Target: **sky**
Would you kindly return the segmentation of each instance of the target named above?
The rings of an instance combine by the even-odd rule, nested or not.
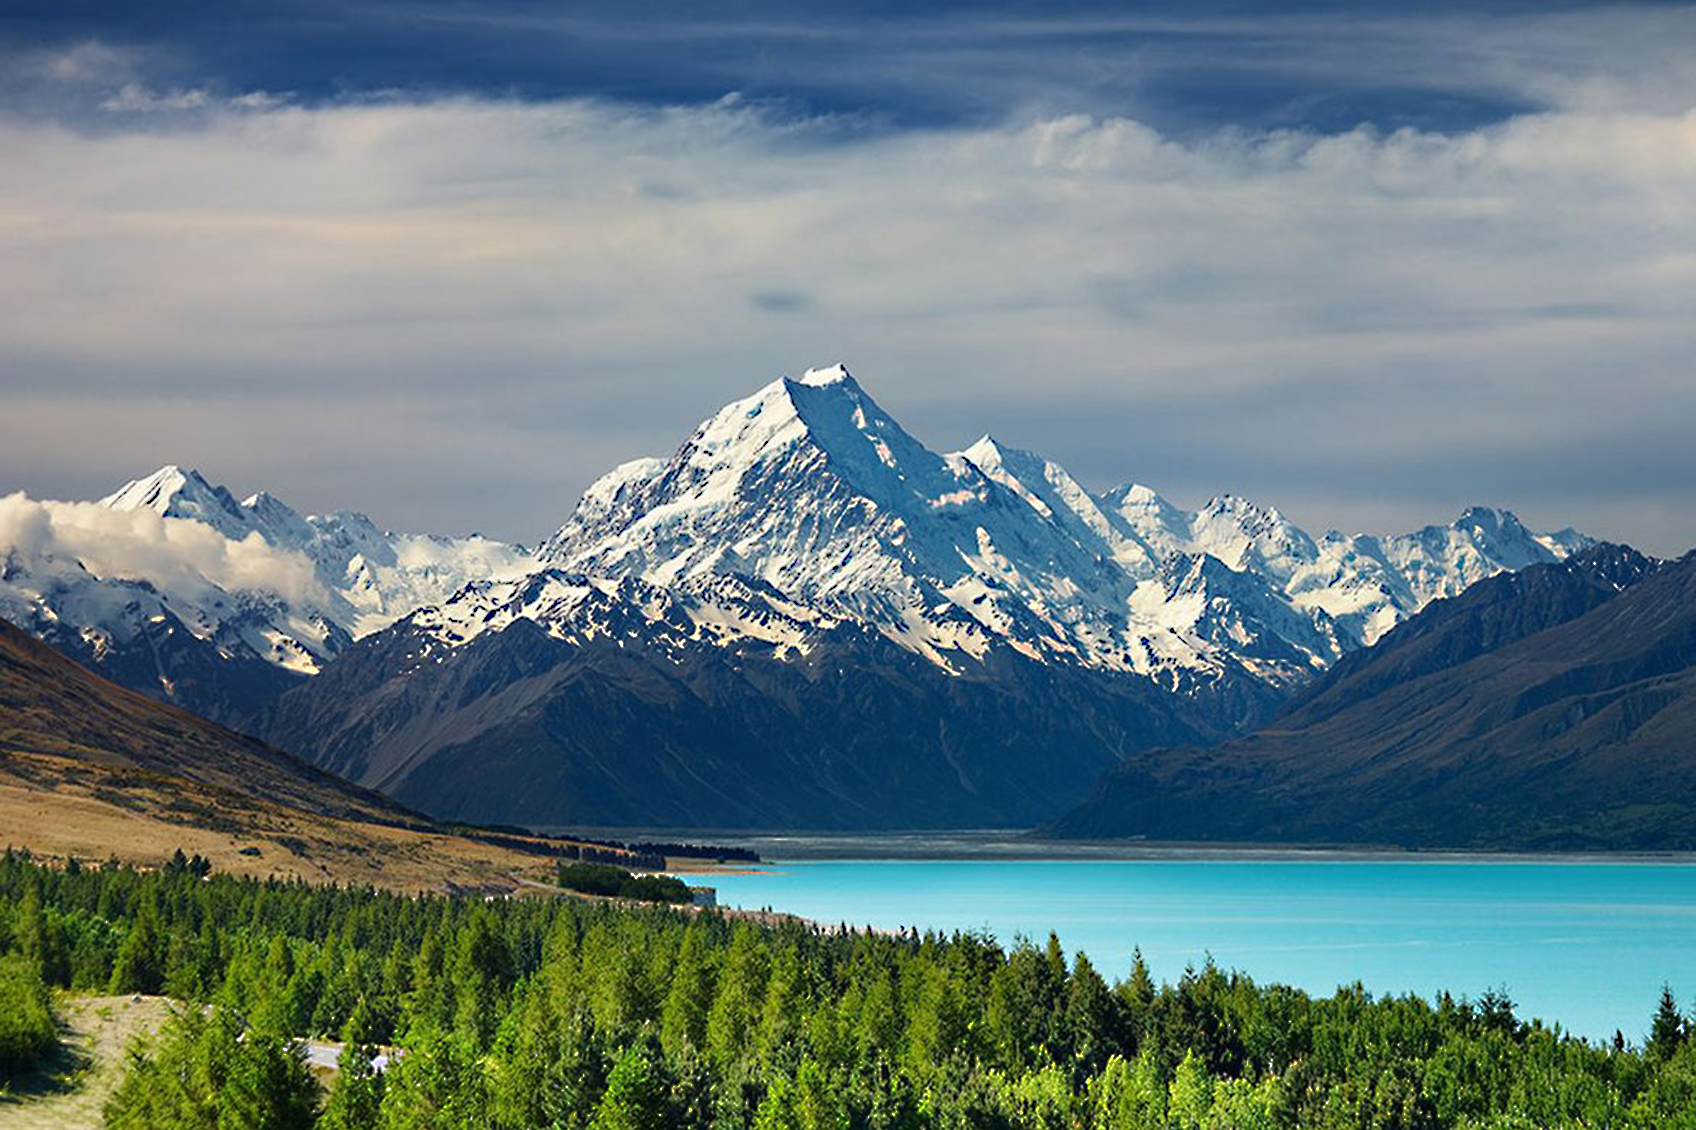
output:
[[[958,450],[986,432],[1057,461],[1092,488],[1139,481],[1190,507],[1226,491],[1274,505],[1311,530],[1394,532],[1452,518],[1473,503],[1510,507],[1536,529],[1570,526],[1670,556],[1696,541],[1696,7],[1685,5],[1267,3],[543,3],[526,0],[300,0],[289,4],[10,0],[0,11],[0,494],[91,499],[166,462],[195,466],[241,495],[264,488],[306,511],[356,507],[392,528],[541,540],[600,472],[635,456],[670,454],[704,416],[779,376],[842,360],[883,407],[936,451]]]

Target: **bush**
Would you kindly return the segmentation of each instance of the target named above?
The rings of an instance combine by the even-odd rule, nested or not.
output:
[[[318,1085],[299,1054],[282,1037],[242,1031],[232,1013],[191,1008],[168,1022],[152,1044],[140,1044],[130,1050],[127,1074],[104,1106],[105,1125],[113,1130],[175,1130],[210,1126],[251,1128],[255,1130],[312,1130],[320,1093]]]
[[[688,886],[676,878],[658,875],[637,876],[623,869],[609,865],[592,863],[562,863],[558,866],[557,881],[562,888],[583,893],[653,902],[687,903],[693,899]]]
[[[30,1069],[46,1057],[57,1044],[57,1027],[52,1010],[50,993],[35,965],[18,953],[0,958],[0,1074],[11,1075]]]

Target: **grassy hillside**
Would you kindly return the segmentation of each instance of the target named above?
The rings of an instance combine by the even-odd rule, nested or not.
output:
[[[549,878],[558,844],[511,836],[484,843],[453,832],[375,792],[354,786],[272,747],[116,686],[0,620],[0,842],[52,857],[158,863],[177,849],[207,857],[217,870],[234,874],[369,883],[397,889],[511,889],[529,877]]]

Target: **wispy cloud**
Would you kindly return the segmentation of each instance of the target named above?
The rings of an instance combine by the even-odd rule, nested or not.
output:
[[[1547,108],[1464,129],[1159,128],[1133,116],[1016,111],[922,128],[866,130],[853,116],[808,116],[754,97],[695,105],[394,94],[282,100],[124,70],[84,118],[21,111],[0,118],[0,261],[0,482],[59,494],[121,480],[166,460],[206,462],[219,477],[262,483],[307,506],[360,505],[395,527],[472,528],[530,541],[560,520],[591,476],[626,457],[667,451],[700,416],[776,373],[845,357],[889,408],[935,446],[965,444],[986,428],[1062,460],[1098,486],[1135,477],[1189,500],[1227,488],[1265,496],[1307,524],[1389,529],[1444,516],[1473,500],[1512,505],[1544,527],[1572,523],[1669,553],[1696,539],[1696,461],[1685,433],[1696,406],[1689,361],[1696,339],[1696,119],[1680,62],[1614,84],[1583,81],[1560,22],[1536,25],[1552,63],[1540,67],[1487,36],[1465,65],[1522,97],[1540,74]]]
[[[275,549],[256,532],[239,541],[228,539],[204,523],[161,516],[150,510],[119,511],[93,504],[34,500],[19,492],[0,497],[0,564],[9,555],[21,558],[27,570],[40,571],[49,559],[64,568],[76,562],[95,577],[147,581],[167,591],[193,592],[212,584],[225,591],[275,594],[296,603],[325,607],[332,599],[316,577],[312,563],[302,553]]]

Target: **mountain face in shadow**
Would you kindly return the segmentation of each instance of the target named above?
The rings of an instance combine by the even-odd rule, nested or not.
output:
[[[1376,647],[1344,658],[1265,727],[1223,745],[1152,750],[1131,757],[1104,776],[1092,798],[1050,827],[1053,836],[1225,841],[1390,844],[1414,847],[1681,850],[1696,848],[1696,553],[1662,565],[1622,547],[1602,545],[1568,559],[1481,581],[1455,599],[1436,602],[1388,634]]]

